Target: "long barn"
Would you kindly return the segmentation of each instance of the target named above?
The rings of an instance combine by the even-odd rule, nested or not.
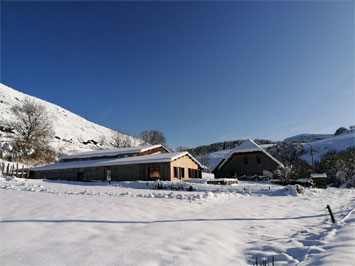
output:
[[[139,180],[150,181],[159,179],[168,181],[181,180],[193,178],[201,178],[202,165],[192,156],[187,152],[180,152],[172,153],[162,146],[153,146],[100,151],[89,153],[84,153],[62,157],[58,163],[40,167],[32,168],[30,174],[30,178],[55,179],[73,181],[104,181],[108,180],[117,181],[130,181]]]

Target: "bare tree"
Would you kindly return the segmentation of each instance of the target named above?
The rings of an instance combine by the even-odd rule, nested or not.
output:
[[[99,136],[99,142],[98,140],[99,145],[104,146],[108,145],[107,144],[107,141],[105,136],[104,135],[100,135],[102,136]]]
[[[181,152],[188,151],[188,148],[183,146],[177,146],[176,149],[177,152]]]
[[[11,111],[17,119],[9,125],[14,129],[15,133],[13,137],[14,141],[14,150],[18,157],[32,155],[33,158],[38,156],[42,157],[49,153],[52,159],[54,152],[49,146],[48,143],[50,138],[53,134],[53,129],[52,124],[47,114],[45,107],[34,101],[26,97],[22,104],[16,105],[11,108]],[[45,161],[49,161],[46,158]]]
[[[140,137],[146,144],[156,145],[157,144],[166,145],[166,139],[162,132],[161,132],[157,130],[147,130],[141,132]]]
[[[119,130],[115,130],[117,131],[113,134],[112,141],[112,145],[117,148],[125,148],[132,147],[133,145],[131,137],[127,134],[129,133],[123,133],[123,131]]]
[[[208,149],[205,147],[201,149],[200,154],[199,154],[202,165],[207,166],[209,163],[210,158],[209,156]]]

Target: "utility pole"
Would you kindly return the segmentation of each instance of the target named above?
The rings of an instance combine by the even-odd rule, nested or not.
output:
[[[314,173],[314,164],[313,151],[312,143],[309,143],[311,148],[311,152],[312,164],[312,170]]]

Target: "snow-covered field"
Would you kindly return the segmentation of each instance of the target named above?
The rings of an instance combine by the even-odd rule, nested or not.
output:
[[[0,178],[0,265],[253,265],[256,255],[259,260],[275,258],[275,265],[355,265],[355,190],[330,188],[326,190],[306,189],[303,194],[297,194],[294,187],[285,187],[264,183],[243,182],[233,186],[221,186],[193,183],[197,190],[192,192],[182,191],[154,190],[145,182],[94,183],[68,182],[6,178]],[[332,225],[325,209],[329,203],[334,211],[337,223]]]

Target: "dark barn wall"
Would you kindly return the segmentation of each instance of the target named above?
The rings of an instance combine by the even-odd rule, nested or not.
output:
[[[96,167],[79,168],[67,169],[63,169],[43,171],[33,171],[32,174],[33,178],[37,178],[56,179],[72,181],[90,181],[97,180],[106,181],[106,170],[111,170],[111,181],[132,181],[139,180],[150,181],[155,179],[149,177],[149,167],[160,167],[160,172],[161,180],[170,180],[170,163],[152,163],[150,164],[139,164],[119,165]]]
[[[277,169],[278,165],[276,162],[261,152],[259,153],[254,152],[252,153],[237,153],[232,156],[222,167],[222,168],[215,171],[215,178],[230,178],[234,176],[240,176],[244,175],[248,176],[259,175],[263,175],[263,170],[273,171]],[[245,160],[244,157],[247,157],[248,164],[245,164]],[[257,155],[260,159],[260,163],[257,162]]]

